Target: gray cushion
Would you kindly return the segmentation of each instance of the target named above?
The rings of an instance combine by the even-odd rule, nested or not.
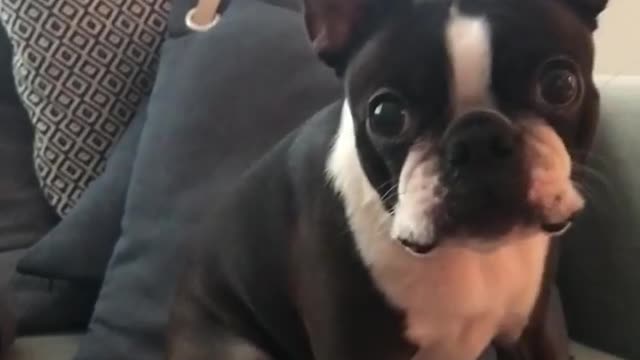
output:
[[[80,336],[76,335],[58,335],[54,336],[30,337],[19,338],[5,360],[68,360],[72,359],[74,353],[77,349],[77,346]]]
[[[13,79],[12,68],[12,51],[11,44],[8,38],[4,27],[0,25],[0,99],[13,102],[18,100]]]
[[[120,141],[115,145],[114,150],[108,159],[105,172],[92,183],[77,204],[61,222],[41,240],[27,252],[26,256],[19,263],[18,270],[23,274],[85,283],[100,284],[102,280],[116,241],[122,231],[120,225],[133,164],[142,130],[146,120],[146,101],[142,102],[140,109]]]
[[[14,303],[17,322],[17,331],[18,335],[45,334],[72,331],[85,331],[92,312],[100,285],[92,284],[81,284],[60,280],[55,280],[21,275],[17,275],[13,280]]]
[[[65,216],[64,220],[32,248],[20,262],[18,269],[23,274],[73,281],[87,281],[98,282],[102,281],[110,257],[121,229],[120,225],[131,171],[143,122],[134,119],[122,139],[115,147],[107,162],[106,169],[87,189],[74,208]],[[171,13],[173,26],[171,30],[173,36],[180,36],[188,30],[183,26],[184,15],[192,5],[190,1],[178,1],[173,4],[175,10]],[[297,0],[264,0],[270,3],[294,10],[301,10],[301,3]],[[228,1],[223,1],[221,7],[226,8]],[[145,102],[139,109],[146,109]],[[84,256],[76,256],[79,252]]]
[[[58,220],[57,216],[46,201],[39,186],[34,172],[33,163],[31,155],[33,134],[28,117],[24,109],[14,102],[0,99],[0,235],[0,252],[29,246],[41,238]]]
[[[132,121],[125,134],[117,144],[114,151],[108,161],[106,171],[91,185],[76,207],[71,210],[68,216],[41,240],[28,250],[18,264],[19,273],[14,276],[13,289],[18,300],[16,309],[19,334],[40,334],[54,332],[84,330],[89,322],[106,267],[112,252],[115,241],[120,234],[120,224],[133,161],[141,132],[146,119],[146,102],[143,102],[143,108]]]
[[[0,28],[0,120],[0,191],[0,289],[5,289],[14,273],[17,260],[24,254],[24,250],[12,250],[26,248],[41,238],[58,220],[57,216],[45,199],[36,178],[32,159],[33,131],[27,114],[20,104],[14,88],[9,59],[11,54],[8,42]],[[20,332],[34,330],[35,325],[49,324],[37,327],[42,330],[64,328],[72,325],[73,318],[63,315],[81,311],[71,294],[67,294],[66,298],[51,295],[53,290],[60,288],[57,283],[54,288],[48,281],[40,281],[36,292],[33,286],[26,287],[27,283],[16,278],[14,290],[18,328]],[[92,307],[92,302],[85,308],[85,325]],[[97,292],[94,287],[93,298]]]
[[[565,240],[559,282],[572,336],[577,340],[629,359],[639,359],[640,316],[640,173],[638,162],[640,155],[640,101],[640,78],[624,78],[618,79],[600,79],[603,107],[600,128],[584,183],[589,202],[589,207],[570,237]]]
[[[0,28],[0,170],[0,252],[29,246],[35,242],[59,220],[46,201],[38,184],[32,159],[33,130],[26,112],[22,106],[16,93],[11,68],[12,50],[4,29],[1,25]]]
[[[184,13],[178,15],[172,37],[163,47],[159,72],[150,102],[148,118],[136,159],[123,220],[123,234],[116,246],[87,336],[81,341],[78,359],[96,360],[105,359],[161,359],[164,348],[164,333],[178,269],[182,261],[181,244],[186,240],[210,236],[201,230],[207,224],[209,204],[215,201],[212,191],[222,189],[276,142],[318,109],[338,96],[340,88],[329,70],[316,61],[308,43],[300,15],[287,9],[249,0],[233,0],[218,26],[206,33],[182,33]]]

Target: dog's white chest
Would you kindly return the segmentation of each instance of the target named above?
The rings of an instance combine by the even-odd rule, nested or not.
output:
[[[450,238],[425,258],[414,257],[391,238],[394,216],[385,209],[378,194],[369,183],[360,164],[356,148],[353,124],[349,107],[345,102],[342,121],[327,166],[328,178],[343,199],[347,218],[361,258],[370,271],[373,280],[390,304],[406,314],[406,337],[422,349],[415,360],[475,360],[494,338],[515,338],[520,335],[530,315],[539,293],[549,246],[549,237],[539,231],[515,230],[509,235],[496,241],[492,249],[477,249],[482,240],[464,243]]]
[[[526,324],[539,293],[549,242],[544,235],[532,235],[527,238],[506,239],[498,248],[483,250],[449,246],[442,247],[426,258],[415,258],[392,242],[379,243],[370,255],[369,264],[374,280],[389,302],[406,313],[406,337],[422,349],[417,359],[442,360],[475,360],[490,342],[496,337],[518,337]]]

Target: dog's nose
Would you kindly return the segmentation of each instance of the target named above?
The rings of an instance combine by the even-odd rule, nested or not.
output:
[[[475,111],[466,114],[455,120],[445,134],[444,141],[444,156],[447,166],[457,172],[481,172],[494,171],[506,167],[514,156],[516,145],[516,133],[509,120],[500,114],[489,111]]]

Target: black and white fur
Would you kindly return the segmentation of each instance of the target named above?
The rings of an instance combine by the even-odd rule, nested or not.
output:
[[[550,292],[554,252],[551,237],[564,230],[584,204],[571,179],[573,162],[587,152],[597,120],[598,96],[591,77],[593,58],[591,31],[607,1],[587,0],[308,0],[307,19],[312,40],[321,57],[345,79],[346,100],[328,107],[280,143],[214,203],[211,216],[218,219],[211,231],[213,238],[195,251],[191,267],[186,273],[174,307],[169,351],[171,359],[376,360],[473,360],[494,343],[502,359],[563,359],[568,357],[561,316]],[[506,160],[460,158],[459,149],[485,143],[484,134],[508,140]],[[372,123],[380,100],[394,109],[402,103],[402,125],[396,135],[381,134],[376,128],[394,125]],[[547,101],[559,94],[546,81],[569,73],[572,95],[562,104]]]

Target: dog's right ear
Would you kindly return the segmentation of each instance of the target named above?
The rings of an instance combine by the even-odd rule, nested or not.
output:
[[[323,61],[336,70],[339,75],[343,73],[354,48],[358,46],[376,25],[378,20],[396,3],[402,2],[402,0],[304,0],[306,26],[315,51]]]
[[[562,0],[565,4],[572,8],[591,30],[596,30],[598,26],[597,17],[604,11],[608,4],[609,0]]]

